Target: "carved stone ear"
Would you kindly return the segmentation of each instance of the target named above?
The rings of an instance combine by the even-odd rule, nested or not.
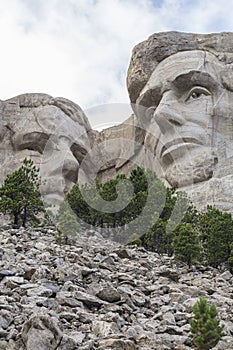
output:
[[[221,81],[223,86],[230,91],[233,92],[233,67],[226,69],[221,72]]]

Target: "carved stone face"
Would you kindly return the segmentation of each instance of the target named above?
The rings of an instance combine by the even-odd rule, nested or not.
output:
[[[137,105],[145,106],[147,110],[159,127],[160,133],[155,148],[155,155],[160,164],[165,178],[171,185],[180,187],[188,184],[207,180],[212,176],[215,165],[218,161],[219,152],[218,147],[227,134],[226,128],[232,128],[232,118],[228,119],[232,114],[232,108],[229,104],[231,93],[222,87],[221,74],[225,67],[213,54],[198,50],[180,52],[165,59],[157,66],[137,100]]]
[[[15,170],[21,166],[22,160],[26,157],[30,157],[40,169],[40,173],[42,180],[41,190],[45,200],[51,204],[58,204],[63,198],[77,180],[80,163],[90,148],[90,144],[85,123],[80,123],[76,120],[65,113],[65,107],[69,108],[69,101],[62,102],[64,108],[49,104],[31,107],[19,107],[9,100],[5,105],[3,116],[5,132],[2,144],[1,154],[4,164],[4,168],[1,172],[1,181],[5,178],[6,174]]]

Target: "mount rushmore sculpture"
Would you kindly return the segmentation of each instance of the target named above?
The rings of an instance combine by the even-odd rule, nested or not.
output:
[[[204,209],[209,203],[223,210],[233,212],[232,194],[233,190],[233,33],[198,34],[171,32],[155,33],[134,48],[128,70],[127,85],[134,114],[122,124],[99,132],[92,130],[86,116],[79,106],[68,100],[43,94],[25,94],[0,102],[1,124],[1,162],[0,181],[3,182],[6,174],[18,168],[25,156],[29,156],[40,166],[42,179],[46,180],[41,188],[47,202],[54,203],[62,198],[77,181],[87,181],[91,174],[96,174],[103,180],[110,178],[119,173],[128,173],[135,167],[139,165],[152,170],[168,185],[186,191],[199,209]]]

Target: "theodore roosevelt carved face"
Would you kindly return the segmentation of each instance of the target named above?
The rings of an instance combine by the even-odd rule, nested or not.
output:
[[[189,184],[207,180],[212,176],[219,159],[221,145],[225,144],[225,156],[230,157],[233,149],[232,130],[233,130],[232,115],[233,96],[231,91],[227,89],[226,66],[213,54],[200,50],[178,52],[160,62],[151,75],[150,78],[138,97],[136,104],[143,106],[157,124],[159,128],[159,134],[154,151],[162,170],[163,175],[170,185],[180,187]]]

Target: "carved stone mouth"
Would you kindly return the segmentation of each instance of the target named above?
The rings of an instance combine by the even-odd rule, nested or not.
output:
[[[160,157],[163,157],[168,154],[173,150],[180,148],[178,147],[183,147],[187,146],[187,147],[193,144],[194,145],[202,145],[202,142],[194,138],[190,137],[182,137],[184,138],[179,138],[171,141],[165,144],[162,148],[160,153]]]

